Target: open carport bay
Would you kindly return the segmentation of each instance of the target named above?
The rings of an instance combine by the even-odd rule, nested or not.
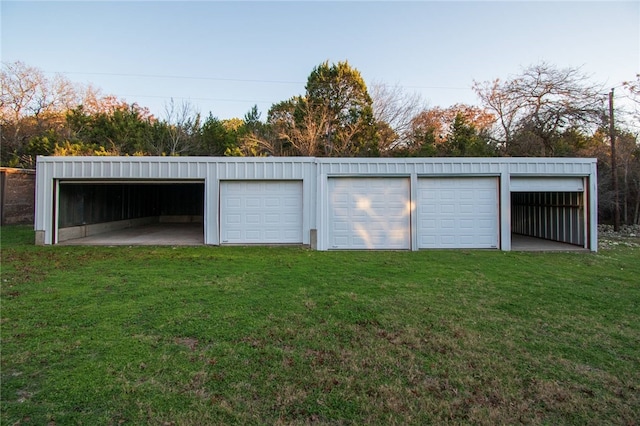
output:
[[[110,244],[116,244],[119,236],[129,241],[134,234],[154,235],[164,244],[194,242],[194,229],[201,244],[204,242],[203,218],[204,214],[204,182],[197,181],[91,182],[60,181],[58,194],[57,243],[72,241],[91,243],[85,239],[101,235],[103,240],[110,233]],[[190,233],[176,232],[175,224],[189,225]],[[146,239],[139,239],[138,244],[145,244]]]

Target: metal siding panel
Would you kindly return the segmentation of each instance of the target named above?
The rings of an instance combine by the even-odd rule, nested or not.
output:
[[[554,228],[555,234],[554,239],[562,241],[570,241],[570,230],[566,228],[570,225],[570,211],[566,207],[566,202],[565,193],[555,193],[556,203],[556,212],[557,220]]]
[[[543,199],[544,197],[544,202],[542,207],[544,211],[545,215],[545,238],[552,239],[553,214],[552,210],[549,206],[551,198],[551,194],[545,193]]]
[[[52,200],[51,202],[52,195],[53,171],[55,165],[42,161],[42,158],[38,158],[36,166],[36,191],[35,208],[34,229],[40,231],[45,231],[45,237],[48,230],[50,233],[50,220],[47,220],[53,215]]]
[[[159,178],[161,174],[161,166],[159,162],[155,161],[154,161],[150,163],[149,170],[149,177],[152,178]]]
[[[128,165],[130,166],[129,175],[128,177],[132,178],[137,177],[141,177],[140,170],[140,163],[138,162],[132,162]]]
[[[535,226],[533,230],[533,235],[535,236],[544,237],[544,232],[545,226],[544,213],[541,206],[542,198],[540,194],[535,194],[534,206],[536,214],[536,219]]]

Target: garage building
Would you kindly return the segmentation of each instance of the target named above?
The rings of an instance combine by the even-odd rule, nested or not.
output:
[[[250,158],[210,157],[38,157],[36,180],[36,243],[41,244],[67,243],[124,229],[139,229],[142,234],[152,224],[156,230],[171,224],[188,227],[196,236],[193,243],[213,245],[251,244],[300,244],[320,250],[388,249],[392,250],[451,249],[490,249],[511,250],[517,238],[532,238],[563,243],[586,250],[597,251],[596,159],[575,158],[405,158],[399,159],[365,158],[254,157]]]

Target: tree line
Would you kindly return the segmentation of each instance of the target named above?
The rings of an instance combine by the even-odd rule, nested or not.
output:
[[[612,219],[617,197],[623,223],[640,223],[640,117],[637,111],[615,110],[616,174],[612,173],[610,117],[606,91],[575,68],[561,69],[546,63],[529,66],[510,79],[474,82],[473,87],[480,105],[457,104],[446,108],[428,106],[421,97],[396,86],[374,83],[368,88],[358,70],[347,62],[327,63],[317,65],[308,76],[304,93],[271,105],[264,120],[256,105],[241,118],[221,119],[210,113],[205,118],[188,102],[166,102],[161,118],[152,115],[147,108],[125,102],[112,95],[104,95],[95,87],[78,85],[59,75],[49,78],[40,70],[20,62],[3,63],[1,76],[0,117],[2,145],[0,160],[3,166],[34,168],[36,155],[133,155],[379,157],[470,157],[505,156],[598,157],[600,218],[606,221]],[[640,75],[621,84],[618,90],[640,108]],[[619,192],[615,198],[613,179],[617,175]]]

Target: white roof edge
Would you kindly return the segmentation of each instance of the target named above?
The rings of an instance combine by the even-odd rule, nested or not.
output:
[[[413,163],[426,163],[435,162],[439,163],[448,162],[454,162],[458,163],[462,162],[471,163],[485,162],[494,163],[537,163],[541,162],[556,163],[564,163],[568,162],[575,163],[586,163],[588,164],[597,162],[597,158],[573,157],[400,157],[396,158],[392,157],[315,157],[316,163],[363,163],[368,162]]]
[[[597,163],[597,158],[571,157],[401,157],[397,158],[393,157],[285,157],[229,157],[207,156],[75,156],[37,156],[37,162],[59,162],[78,161],[105,162],[109,161],[130,162],[150,161],[159,162],[193,162],[206,163],[263,162],[267,163],[274,162],[286,162],[317,163],[321,164],[332,163],[453,163],[476,163],[480,162],[489,163],[582,163],[586,164]]]
[[[207,156],[37,156],[37,162],[44,162],[84,161],[99,162],[107,161],[134,162],[146,161],[165,162],[199,162],[203,163],[222,162],[241,162],[249,159],[253,162],[280,162],[285,161],[289,162],[293,161],[300,162],[314,162],[315,157],[229,157]]]

